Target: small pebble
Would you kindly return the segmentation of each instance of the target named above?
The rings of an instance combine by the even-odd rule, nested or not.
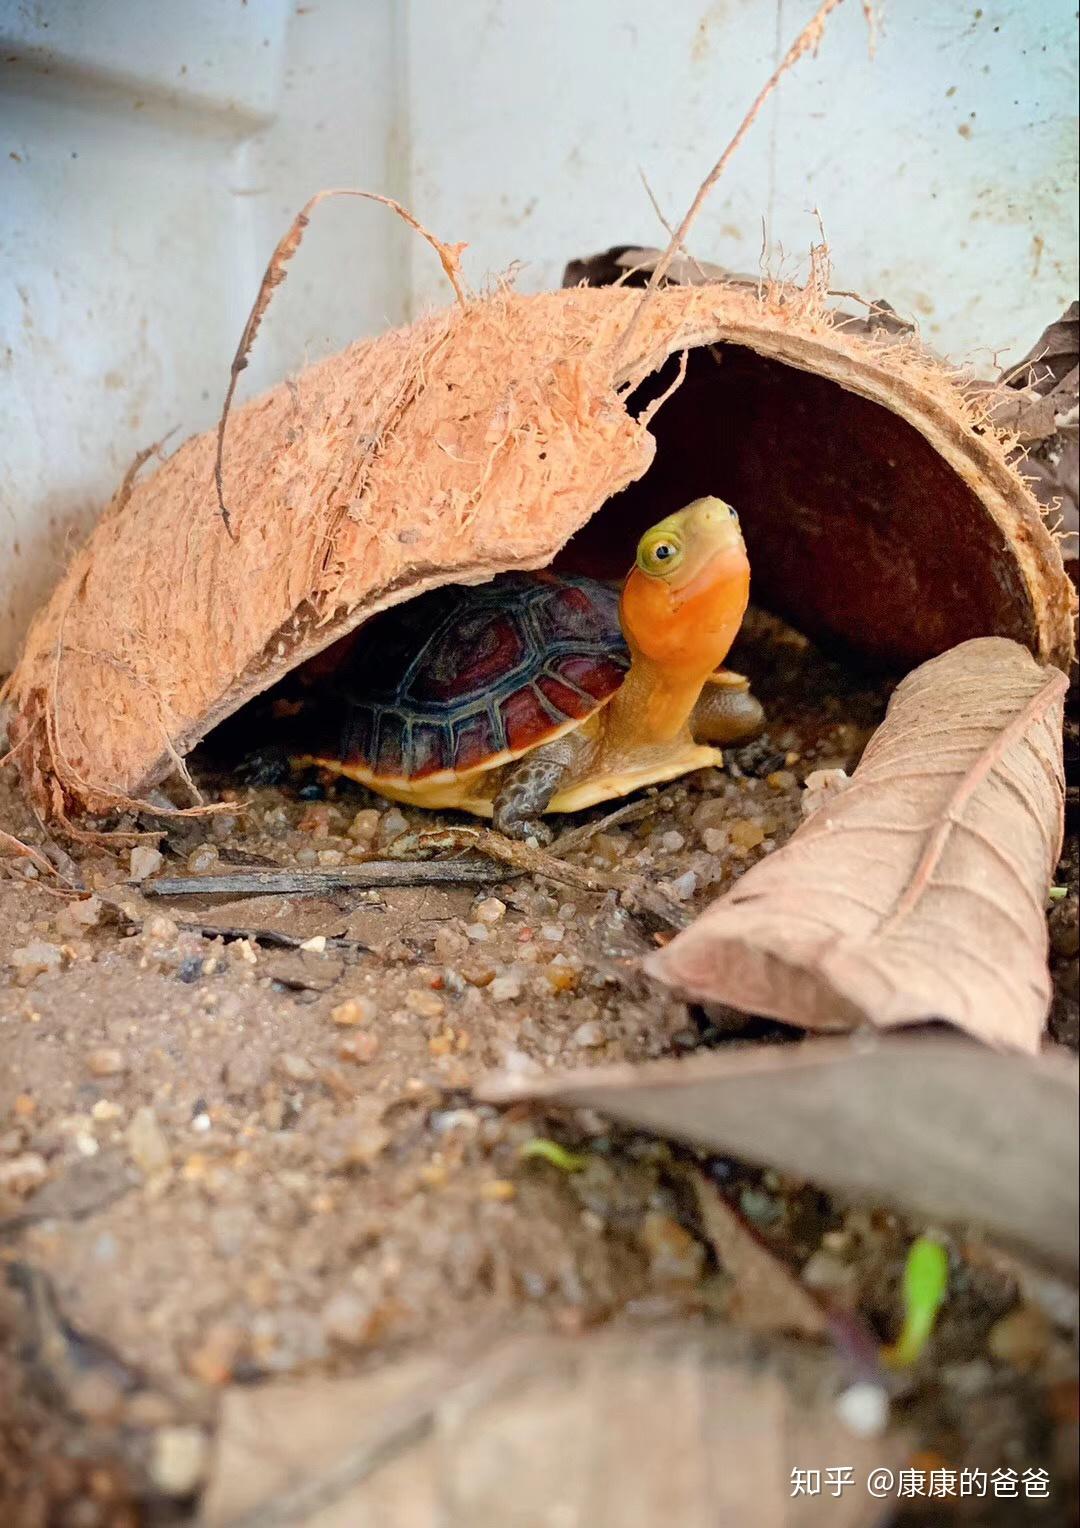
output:
[[[331,1021],[336,1025],[343,1027],[349,1027],[372,1023],[377,1016],[377,1005],[369,998],[353,998],[337,1005],[330,1012]]]
[[[639,1239],[649,1257],[651,1274],[656,1281],[668,1284],[694,1284],[699,1280],[704,1263],[705,1249],[689,1232],[669,1216],[653,1212],[646,1215],[639,1230]]]
[[[604,1033],[601,1024],[593,1019],[579,1025],[573,1032],[571,1038],[573,1043],[580,1048],[595,1048],[604,1044]]]
[[[45,1160],[38,1153],[28,1152],[0,1163],[0,1191],[6,1191],[18,1197],[22,1197],[34,1191],[47,1177],[48,1170]]]
[[[130,1156],[143,1175],[150,1176],[165,1169],[170,1164],[171,1156],[169,1146],[153,1110],[148,1107],[140,1107],[134,1113],[125,1133],[125,1138]]]
[[[1037,1369],[1046,1355],[1051,1339],[1051,1331],[1048,1319],[1038,1306],[1025,1303],[998,1321],[989,1331],[986,1348],[993,1358],[1023,1372],[1031,1372]]]
[[[725,799],[718,797],[713,797],[704,801],[695,809],[692,819],[694,827],[702,835],[706,829],[723,827],[729,812],[728,804]]]
[[[740,1195],[740,1209],[746,1218],[758,1226],[767,1227],[774,1224],[783,1213],[781,1204],[769,1194],[752,1188],[745,1188]]]
[[[540,937],[544,942],[551,943],[559,943],[563,941],[565,933],[564,928],[559,924],[545,924],[540,926],[539,933]]]
[[[889,1424],[889,1398],[887,1392],[879,1386],[870,1382],[862,1381],[851,1386],[840,1394],[835,1403],[836,1414],[847,1429],[856,1436],[862,1438],[877,1438],[883,1436]]]
[[[375,1326],[374,1314],[370,1303],[351,1291],[345,1290],[334,1295],[323,1306],[320,1317],[323,1330],[328,1338],[347,1345],[359,1345],[369,1341]]]
[[[775,791],[786,791],[794,789],[797,785],[797,778],[790,770],[778,770],[766,775],[766,784]]]
[[[515,974],[507,972],[495,977],[489,984],[488,989],[490,995],[495,1002],[500,1003],[514,1000],[520,997],[522,989],[521,981]]]
[[[163,1427],[154,1434],[150,1451],[149,1472],[152,1482],[159,1491],[168,1497],[181,1498],[190,1496],[202,1482],[207,1472],[209,1453],[207,1438],[202,1429],[191,1425]]]
[[[90,1051],[86,1058],[87,1069],[93,1076],[104,1077],[120,1075],[126,1071],[128,1065],[125,1055],[121,1050],[111,1047],[101,1047]]]
[[[139,942],[146,947],[157,946],[172,947],[180,935],[179,925],[171,918],[161,913],[153,913],[144,920],[139,931]]]
[[[672,830],[663,833],[660,838],[660,847],[668,853],[676,853],[683,848],[686,841],[682,833]]]
[[[365,1030],[342,1040],[337,1052],[339,1059],[362,1065],[368,1064],[374,1060],[380,1049],[380,1040],[373,1032]]]
[[[25,946],[12,950],[8,956],[8,963],[15,969],[17,980],[24,985],[42,973],[60,970],[63,962],[62,952],[58,946],[35,939]]]
[[[506,914],[506,904],[496,897],[492,896],[480,901],[473,910],[476,921],[490,926],[500,921]]]
[[[766,835],[762,825],[747,819],[740,819],[731,823],[728,830],[730,841],[737,848],[745,851],[756,847],[762,843]]]
[[[490,935],[488,927],[481,923],[475,923],[466,926],[465,933],[468,939],[473,942],[483,942],[489,939]]]
[[[468,941],[463,933],[456,929],[443,925],[435,932],[433,948],[436,958],[441,962],[448,964],[458,961],[468,947]]]
[[[836,1295],[846,1295],[853,1290],[857,1281],[857,1270],[856,1266],[824,1248],[820,1248],[812,1254],[803,1267],[801,1274],[802,1281],[808,1288],[818,1292]]]
[[[805,781],[805,788],[800,801],[802,815],[808,816],[819,808],[824,802],[844,789],[851,782],[844,768],[828,768],[815,770],[808,774]]]
[[[378,831],[381,815],[376,809],[365,809],[357,812],[354,816],[347,830],[347,835],[356,842],[363,845],[369,845],[373,842]]]
[[[312,953],[324,953],[326,949],[327,939],[325,935],[316,935],[300,943],[299,949]]]
[[[364,1119],[356,1128],[347,1135],[344,1146],[344,1162],[348,1165],[370,1166],[390,1143],[391,1135],[388,1129],[380,1123]]]
[[[337,813],[329,803],[318,801],[310,804],[304,808],[296,822],[297,831],[308,834],[316,839],[329,837],[331,817]]]
[[[160,850],[140,843],[131,849],[129,860],[129,874],[132,881],[141,882],[160,871],[164,864],[164,857]]]
[[[75,932],[81,932],[87,928],[96,926],[100,921],[103,909],[102,901],[96,894],[71,902],[65,906],[58,919],[58,923]]]
[[[193,874],[205,874],[216,870],[219,865],[219,852],[216,846],[211,844],[202,844],[187,857],[187,870]]]
[[[316,1075],[315,1067],[303,1057],[294,1053],[282,1053],[277,1057],[275,1065],[278,1072],[285,1080],[296,1083],[307,1083],[313,1081]]]
[[[234,1366],[243,1349],[244,1337],[240,1329],[227,1323],[214,1323],[207,1331],[199,1345],[189,1356],[188,1367],[191,1373],[205,1384],[215,1386],[225,1385],[231,1377]]]
[[[427,989],[412,989],[405,994],[404,1003],[407,1010],[420,1017],[427,1018],[434,1018],[439,1017],[445,1012],[445,1002],[437,993]]]
[[[697,888],[698,880],[696,873],[692,870],[688,870],[670,883],[670,893],[678,901],[685,901],[692,898]]]
[[[381,815],[377,835],[378,841],[383,847],[408,830],[408,822],[403,813],[396,809],[392,809]]]
[[[623,858],[629,847],[630,841],[628,837],[620,833],[599,833],[594,835],[589,844],[592,857],[602,865],[613,865]]]
[[[482,1199],[495,1202],[507,1202],[516,1197],[517,1187],[512,1181],[504,1179],[493,1179],[487,1181],[480,1186],[479,1193]]]
[[[719,828],[705,828],[702,838],[705,850],[711,854],[717,855],[722,853],[728,844],[728,836],[726,830]]]

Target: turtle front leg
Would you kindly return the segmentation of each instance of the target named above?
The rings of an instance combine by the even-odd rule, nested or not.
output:
[[[690,719],[691,732],[695,742],[723,747],[744,743],[760,735],[764,729],[765,717],[761,703],[750,693],[749,682],[745,677],[730,670],[719,669],[707,679]]]
[[[531,837],[544,844],[551,842],[552,830],[539,819],[569,772],[578,751],[569,737],[562,737],[538,747],[505,768],[498,792],[493,801],[493,828],[509,837],[523,840]]]

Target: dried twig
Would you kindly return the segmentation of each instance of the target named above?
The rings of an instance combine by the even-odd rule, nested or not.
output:
[[[446,861],[375,861],[337,868],[315,869],[258,869],[213,875],[162,877],[139,884],[138,889],[146,896],[226,895],[231,897],[273,895],[318,895],[332,890],[434,884],[491,885],[508,878],[505,869],[477,856]]]
[[[398,201],[380,194],[355,188],[329,188],[318,192],[308,200],[275,248],[266,269],[231,365],[229,381],[218,425],[214,475],[219,509],[230,538],[235,540],[230,517],[223,495],[223,460],[225,429],[240,374],[246,368],[251,349],[274,290],[285,278],[285,266],[297,251],[315,208],[323,201],[338,196],[356,197],[376,202],[391,209],[426,240],[436,252],[459,303],[465,307],[467,299],[460,272],[460,255],[466,246],[462,243],[446,244],[428,230]]]
[[[624,889],[627,883],[624,877],[569,864],[550,851],[511,839],[489,829],[456,827],[426,832],[401,834],[389,847],[387,853],[392,860],[407,858],[411,862],[420,857],[436,854],[474,852],[495,860],[514,872],[537,876],[599,892]]]
[[[549,848],[553,855],[562,856],[580,849],[595,836],[613,826],[642,820],[654,814],[658,808],[659,792],[653,787],[642,797],[623,804],[600,818],[569,830],[558,837]]]
[[[639,165],[638,173],[653,210],[658,219],[671,240],[675,237],[675,230],[664,213],[643,169]],[[703,282],[708,282],[709,278],[701,264],[692,253],[683,246],[680,246],[681,251],[688,261],[692,265]]]
[[[27,859],[41,871],[50,876],[64,880],[57,868],[53,865],[36,849],[0,828],[0,847],[5,853]]]
[[[690,206],[653,271],[644,294],[616,345],[614,359],[616,366],[623,355],[646,310],[680,248],[684,246],[686,238],[712,188],[721,177],[768,99],[783,77],[806,52],[815,50],[819,43],[828,17],[843,0],[823,0],[813,16],[789,48],[775,70],[760,90],[729,143],[702,183]]]

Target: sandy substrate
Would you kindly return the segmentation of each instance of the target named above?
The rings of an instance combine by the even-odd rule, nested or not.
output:
[[[0,861],[0,1244],[10,1277],[0,1291],[0,1521],[15,1524],[99,1525],[188,1519],[207,1468],[222,1389],[285,1374],[355,1374],[392,1358],[436,1348],[470,1322],[567,1335],[604,1323],[729,1322],[729,1286],[684,1190],[678,1151],[585,1114],[550,1118],[474,1105],[468,1089],[489,1069],[637,1060],[782,1035],[776,1026],[697,1014],[641,981],[635,963],[665,932],[618,897],[521,879],[485,889],[426,887],[296,898],[154,900],[128,894],[129,852],[105,845],[71,851],[94,902],[72,906],[25,862]],[[688,914],[700,908],[798,825],[802,779],[812,769],[853,766],[888,696],[824,660],[795,635],[762,622],[740,656],[768,707],[771,743],[744,760],[742,776],[711,770],[653,794],[642,817],[601,830],[569,858],[579,865],[642,871]],[[1046,1468],[1056,1497],[1029,1521],[1056,1522],[1075,1482],[1076,1367],[1071,1339],[1021,1296],[1012,1273],[960,1250],[951,1299],[902,1408],[927,1458],[981,1468]],[[261,864],[339,867],[431,820],[310,775],[283,788],[248,789],[207,755],[196,772],[208,793],[231,796],[237,809],[209,823],[186,824],[162,841],[163,869],[201,873]],[[848,1209],[807,1184],[717,1159],[707,1171],[790,1269],[860,1312],[882,1339],[896,1335],[899,1266],[918,1230],[882,1209]],[[1052,911],[1056,1037],[1076,1045],[1077,858],[1070,845],[1058,878],[1071,889]],[[580,1173],[520,1158],[521,1145],[540,1134],[588,1157]],[[0,777],[0,824],[29,843],[43,843],[5,771]],[[1016,1504],[983,1502],[961,1522],[1014,1522]],[[944,1522],[941,1505],[912,1503],[905,1521]]]

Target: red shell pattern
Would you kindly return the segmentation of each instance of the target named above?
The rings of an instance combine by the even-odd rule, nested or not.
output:
[[[538,745],[570,721],[583,721],[620,686],[630,661],[618,619],[618,590],[586,577],[537,573],[503,575],[481,586],[449,586],[420,596],[373,619],[360,631],[343,669],[334,674],[331,698],[341,724],[336,755],[342,762],[365,765],[376,777],[418,779],[445,770],[464,772],[503,752],[521,752]]]

